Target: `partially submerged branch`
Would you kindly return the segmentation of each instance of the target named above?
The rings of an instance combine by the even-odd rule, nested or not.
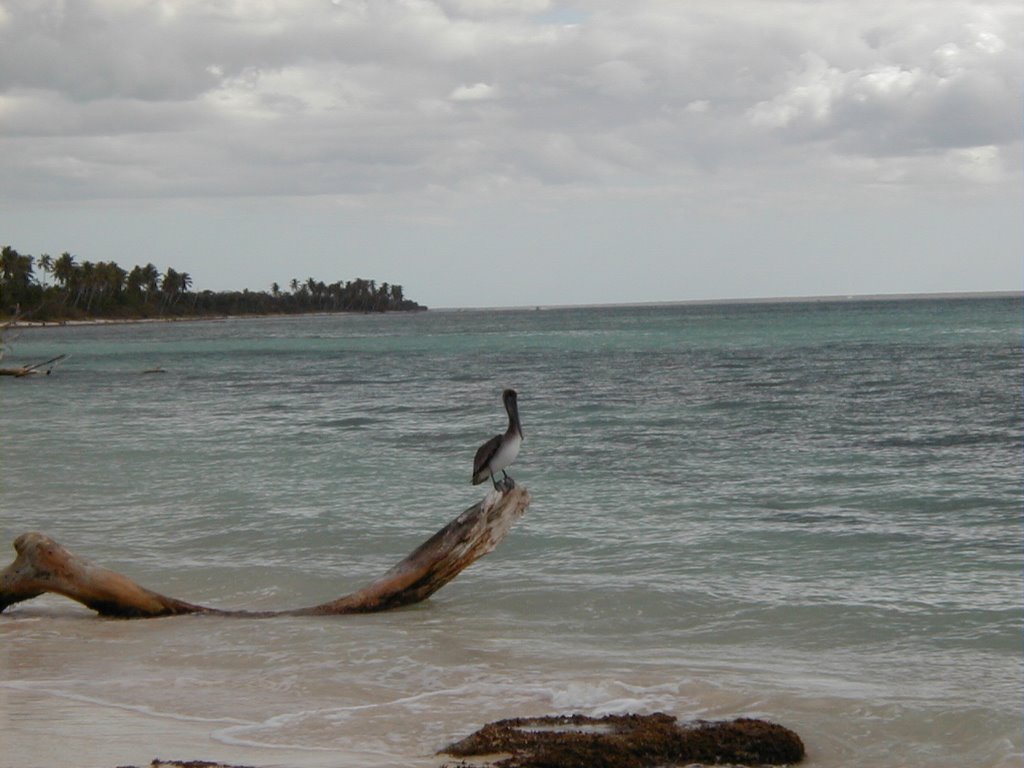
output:
[[[502,493],[489,493],[485,499],[469,508],[406,557],[375,582],[353,593],[333,601],[309,608],[289,611],[290,615],[320,615],[373,612],[412,604],[424,600],[445,585],[476,560],[492,551],[504,539],[511,527],[525,512],[532,499],[525,487],[515,487]]]
[[[66,357],[64,353],[48,360],[30,365],[11,368],[0,368],[0,375],[7,375],[17,377],[21,377],[43,373],[49,376],[55,364]],[[43,370],[43,366],[49,366],[50,367]]]
[[[0,575],[0,613],[10,605],[48,593],[60,594],[81,603],[105,616],[125,618],[142,618],[188,614],[261,617],[280,615],[332,615],[381,611],[422,601],[438,590],[476,560],[490,552],[502,541],[515,521],[524,513],[532,498],[526,488],[514,488],[504,493],[492,494],[468,509],[415,550],[378,580],[355,592],[330,602],[304,609],[270,612],[227,611],[194,604],[162,595],[140,586],[128,577],[97,565],[72,553],[43,533],[32,532],[21,535],[13,543],[18,556]]]

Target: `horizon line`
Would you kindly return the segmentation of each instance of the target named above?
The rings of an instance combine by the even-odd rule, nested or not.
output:
[[[699,299],[658,300],[623,302],[596,302],[553,304],[532,304],[489,306],[452,306],[428,307],[428,311],[510,311],[523,310],[527,311],[569,309],[626,308],[711,305],[842,302],[901,300],[1009,298],[1024,298],[1024,290],[999,290],[995,291],[950,291],[906,293],[850,294],[829,294],[798,296],[744,297]]]

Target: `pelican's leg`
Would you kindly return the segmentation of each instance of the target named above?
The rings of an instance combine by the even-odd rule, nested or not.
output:
[[[509,490],[515,487],[515,482],[503,469],[502,473],[503,475],[502,486],[504,490]]]
[[[493,473],[491,473],[490,478],[491,476],[492,483],[496,491],[497,490],[501,490],[501,486],[500,488],[498,481],[495,478]]]

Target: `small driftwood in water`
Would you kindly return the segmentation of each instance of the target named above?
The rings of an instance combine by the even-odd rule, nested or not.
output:
[[[487,725],[473,734],[445,748],[439,753],[461,758],[488,756],[487,766],[498,768],[577,768],[581,766],[613,766],[617,768],[647,768],[701,764],[762,765],[785,765],[800,762],[805,754],[804,745],[796,733],[780,725],[762,720],[745,718],[719,722],[698,721],[691,724],[680,724],[671,714],[655,713],[650,715],[615,715],[593,718],[580,715],[501,720]],[[460,760],[459,768],[475,768],[472,764]],[[495,761],[497,754],[508,756]]]
[[[260,617],[283,615],[312,616],[373,612],[404,606],[426,599],[475,561],[493,550],[529,505],[531,498],[526,488],[514,488],[503,493],[490,493],[484,500],[469,508],[373,583],[339,599],[309,608],[271,612],[229,611],[202,606],[162,595],[142,587],[126,576],[94,564],[72,553],[46,535],[36,532],[22,534],[13,543],[18,556],[0,575],[0,612],[15,603],[33,598],[45,593],[56,593],[81,603],[105,616],[125,618],[144,618],[188,614]]]
[[[0,368],[0,375],[19,377],[23,377],[42,373],[49,375],[54,366],[53,365],[67,356],[63,354],[42,362],[27,366],[23,366],[12,368]],[[51,366],[44,370],[40,370],[47,365]]]

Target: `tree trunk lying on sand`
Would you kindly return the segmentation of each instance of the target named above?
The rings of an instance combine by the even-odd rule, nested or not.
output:
[[[124,618],[144,618],[188,614],[259,617],[284,615],[311,616],[374,612],[412,604],[426,599],[476,560],[490,552],[502,541],[515,521],[524,513],[532,498],[526,488],[514,488],[503,493],[492,493],[479,503],[469,508],[415,550],[376,581],[357,591],[333,601],[308,608],[270,612],[230,611],[205,607],[162,595],[142,587],[126,576],[96,565],[72,553],[42,533],[32,532],[21,535],[13,543],[18,556],[0,575],[0,612],[15,603],[33,598],[45,593],[56,593],[81,603],[105,616]]]

